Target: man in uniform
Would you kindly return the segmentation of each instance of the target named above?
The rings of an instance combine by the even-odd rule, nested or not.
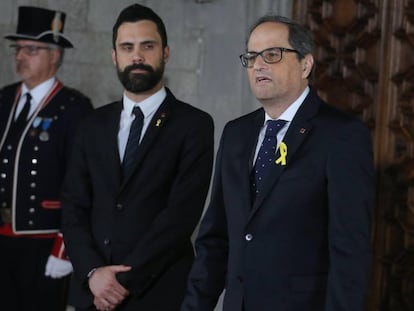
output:
[[[66,13],[33,7],[19,7],[18,32],[4,37],[12,41],[11,47],[15,52],[16,71],[22,81],[7,86],[0,90],[0,264],[0,304],[2,310],[54,310],[64,310],[66,302],[66,280],[72,269],[71,264],[65,257],[60,229],[60,187],[65,172],[66,162],[75,128],[80,118],[93,109],[90,100],[78,91],[65,87],[55,76],[62,61],[64,48],[72,48],[72,44],[63,34]]]

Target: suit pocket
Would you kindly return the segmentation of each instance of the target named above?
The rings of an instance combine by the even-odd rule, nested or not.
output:
[[[313,275],[309,276],[292,276],[290,279],[290,284],[292,291],[298,292],[321,291],[325,291],[327,286],[327,275]]]

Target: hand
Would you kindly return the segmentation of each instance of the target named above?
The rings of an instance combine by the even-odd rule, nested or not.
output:
[[[71,262],[67,260],[61,259],[58,258],[52,255],[50,255],[47,262],[45,269],[45,276],[50,277],[54,279],[61,278],[69,274],[73,271],[73,268]]]
[[[126,272],[131,270],[131,267],[122,265],[115,265],[111,266],[106,266],[98,268],[91,276],[89,279],[89,287],[91,291],[94,296],[94,303],[97,309],[102,311],[107,310],[112,310],[116,308],[129,294],[128,290],[123,287],[116,279],[116,274],[120,272]]]
[[[115,310],[116,306],[111,307],[110,304],[107,303],[95,297],[94,300],[94,304],[96,308],[96,310],[101,311],[110,311]]]

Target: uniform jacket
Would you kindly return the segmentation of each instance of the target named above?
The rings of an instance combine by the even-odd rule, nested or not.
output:
[[[373,193],[374,183],[370,134],[361,123],[323,102],[312,90],[297,112],[283,140],[287,148],[286,164],[275,164],[264,182],[263,190],[254,201],[250,193],[250,176],[257,139],[264,120],[264,110],[260,109],[227,124],[223,132],[217,158],[210,205],[202,222],[196,244],[197,256],[189,278],[188,292],[182,307],[183,311],[196,311],[213,310],[219,295],[225,287],[224,311],[244,310],[279,311],[365,311],[364,305],[370,262],[370,226],[373,203]],[[282,156],[278,150],[276,159]]]
[[[178,310],[184,294],[186,279],[194,257],[190,237],[200,218],[209,186],[214,153],[213,122],[208,114],[177,100],[168,89],[167,96],[153,117],[141,142],[135,168],[126,180],[121,180],[121,169],[117,141],[122,102],[116,102],[100,108],[80,126],[63,193],[63,230],[68,253],[74,267],[71,302],[76,306],[90,306],[94,301],[86,283],[86,276],[93,268],[115,264],[132,265],[132,271],[118,274],[118,280],[132,293],[121,310]]]
[[[21,83],[17,83],[0,89],[0,168],[1,172],[0,185],[0,203],[3,208],[12,208],[12,228],[14,233],[32,234],[57,232],[60,227],[60,190],[76,125],[81,118],[93,109],[89,99],[77,91],[64,86],[57,80],[53,90],[47,96],[51,100],[46,100],[42,108],[37,109],[31,117],[16,144],[8,144],[6,138],[13,121],[20,91]],[[13,178],[13,187],[7,187],[9,178]]]

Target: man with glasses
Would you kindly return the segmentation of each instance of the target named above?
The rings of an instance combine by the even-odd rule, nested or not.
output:
[[[181,311],[213,310],[221,292],[225,287],[224,311],[288,310],[303,311],[363,311],[365,304],[370,263],[370,226],[374,195],[374,176],[370,134],[361,122],[324,102],[309,84],[314,65],[312,36],[308,30],[294,21],[280,16],[264,16],[252,26],[247,43],[247,51],[240,56],[242,66],[246,68],[252,92],[263,107],[228,123],[223,132],[217,158],[210,205],[202,222],[196,244],[197,257],[190,273],[187,293]]]
[[[92,110],[90,100],[79,92],[64,86],[55,76],[62,61],[64,48],[74,47],[63,33],[65,13],[41,8],[24,6],[19,8],[17,33],[4,36],[13,42],[10,47],[14,53],[17,73],[22,81],[6,86],[0,90],[0,274],[0,309],[18,311],[36,310],[57,311],[66,309],[66,284],[73,267],[65,255],[62,237],[60,233],[60,189],[75,128],[80,118]]]

